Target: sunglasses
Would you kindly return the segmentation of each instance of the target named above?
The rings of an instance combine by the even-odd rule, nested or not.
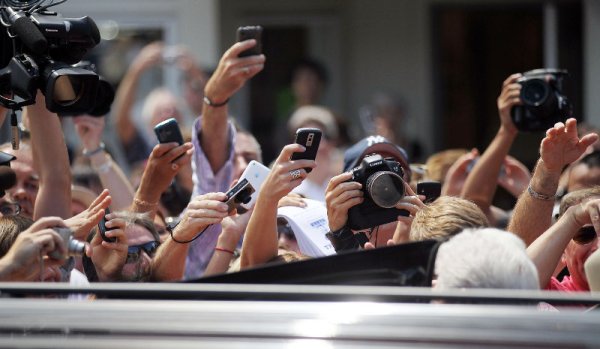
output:
[[[151,241],[144,244],[132,246],[128,246],[128,252],[127,259],[126,263],[134,263],[138,261],[140,257],[142,249],[151,259],[153,257],[159,245],[159,241]]]
[[[586,226],[581,228],[573,238],[574,242],[580,245],[585,245],[590,243],[596,239],[597,238],[597,234],[593,226]]]

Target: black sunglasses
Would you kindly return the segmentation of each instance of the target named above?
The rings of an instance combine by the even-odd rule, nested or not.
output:
[[[597,234],[593,226],[586,226],[581,228],[580,228],[576,235],[573,237],[573,241],[578,244],[583,245],[589,244],[597,238]]]
[[[131,263],[136,262],[139,260],[142,249],[149,257],[153,257],[159,245],[159,241],[151,241],[144,244],[132,246],[128,246],[128,252],[127,259],[126,263]]]

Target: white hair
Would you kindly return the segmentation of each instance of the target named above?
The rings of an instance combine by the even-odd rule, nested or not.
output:
[[[447,242],[441,245],[436,258],[435,269],[438,276],[435,288],[440,289],[471,288],[524,289],[539,289],[539,285],[537,269],[527,254],[524,242],[512,233],[493,228],[477,228],[475,229],[466,229],[452,238]]]

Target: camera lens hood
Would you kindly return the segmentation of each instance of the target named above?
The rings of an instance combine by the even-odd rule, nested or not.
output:
[[[366,188],[367,192],[375,204],[383,208],[392,208],[404,197],[405,193],[404,182],[399,174],[390,171],[378,171],[369,176],[366,182]]]

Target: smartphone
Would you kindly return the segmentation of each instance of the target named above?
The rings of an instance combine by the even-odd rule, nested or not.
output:
[[[160,143],[168,143],[175,142],[181,145],[184,143],[183,137],[179,127],[176,119],[170,118],[158,124],[154,127],[154,131]]]
[[[227,198],[225,202],[228,206],[228,212],[231,213],[235,209],[236,209],[242,204],[246,204],[251,201],[251,196],[254,192],[254,189],[248,180],[244,178],[242,179],[226,193]]]
[[[240,177],[240,180],[246,179],[253,187],[254,191],[251,195],[251,198],[249,202],[244,204],[245,208],[247,208],[255,202],[261,187],[263,183],[269,174],[270,173],[270,169],[261,163],[255,160],[252,160],[244,171]]]
[[[257,44],[253,47],[240,53],[238,57],[245,57],[255,55],[260,55],[262,52],[262,34],[263,28],[260,26],[242,26],[237,29],[237,41],[239,42],[251,39],[255,39]]]
[[[295,143],[303,145],[307,149],[303,152],[296,152],[291,155],[291,160],[300,160],[302,159],[315,160],[319,146],[322,134],[322,130],[315,128],[301,128],[296,131]],[[311,172],[312,168],[305,168],[307,173]]]
[[[100,234],[102,239],[105,241],[110,242],[116,242],[116,238],[112,237],[113,238],[110,238],[106,236],[106,232],[110,230],[113,230],[115,228],[107,228],[106,225],[106,217],[110,212],[109,208],[107,208],[106,207],[104,216],[103,216],[98,225]]]
[[[441,183],[437,181],[425,181],[417,183],[417,195],[424,195],[425,197],[424,203],[430,203],[436,200],[441,194]]]

